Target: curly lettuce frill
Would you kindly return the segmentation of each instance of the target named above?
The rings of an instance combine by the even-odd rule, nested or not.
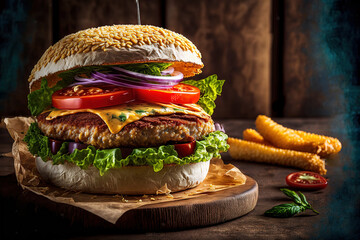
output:
[[[79,150],[77,149],[69,155],[68,150],[68,143],[64,142],[59,150],[56,154],[52,154],[49,144],[49,139],[42,134],[36,123],[32,123],[24,139],[28,146],[29,151],[34,155],[40,156],[45,161],[52,160],[54,164],[62,164],[66,161],[77,165],[82,169],[86,169],[91,165],[95,166],[99,171],[100,175],[102,175],[111,168],[119,168],[125,166],[140,166],[145,165],[152,166],[155,172],[159,171],[167,164],[187,164],[208,161],[215,157],[220,157],[220,152],[226,152],[230,146],[227,143],[228,136],[224,133],[220,131],[216,131],[211,133],[202,140],[196,142],[196,146],[194,154],[188,156],[180,159],[173,145],[164,145],[159,147],[141,148],[135,148],[129,156],[122,158],[121,148],[103,149],[97,149],[93,146],[89,146],[85,149]]]

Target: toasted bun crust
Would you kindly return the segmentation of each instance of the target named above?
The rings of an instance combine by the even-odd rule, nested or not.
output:
[[[192,42],[183,36],[169,30],[154,26],[140,25],[113,25],[87,29],[66,36],[52,46],[48,48],[38,62],[34,67],[28,80],[29,82],[31,91],[37,90],[40,86],[40,80],[46,76],[50,86],[55,85],[60,79],[56,74],[71,69],[85,66],[98,65],[106,65],[149,62],[173,62],[175,69],[182,72],[185,77],[190,77],[201,72],[203,65],[200,52]]]
[[[53,165],[51,161],[44,162],[40,157],[36,157],[36,165],[40,174],[43,179],[52,183],[57,186],[70,190],[92,193],[107,194],[124,194],[131,195],[156,194],[166,183],[168,189],[172,192],[176,192],[197,186],[204,180],[208,172],[210,161],[190,164],[180,165],[173,164],[164,166],[162,170],[158,172],[154,172],[152,167],[148,166],[129,166],[116,169],[110,169],[101,177],[98,170],[93,165],[84,171],[74,164],[68,163],[57,165]]]

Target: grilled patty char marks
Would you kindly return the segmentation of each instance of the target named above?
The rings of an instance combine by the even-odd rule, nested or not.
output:
[[[47,113],[40,114],[37,118],[39,127],[46,136],[56,139],[82,142],[100,148],[129,147],[148,147],[164,145],[169,142],[188,142],[194,140],[200,140],[210,132],[214,131],[214,124],[210,117],[207,120],[193,115],[179,114],[148,116],[127,125],[118,133],[112,134],[109,130],[105,122],[96,114],[84,112],[58,117],[52,120],[46,120]]]

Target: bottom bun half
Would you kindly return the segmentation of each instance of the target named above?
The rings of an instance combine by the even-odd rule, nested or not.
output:
[[[153,167],[149,166],[128,166],[109,170],[101,177],[98,170],[93,165],[84,170],[72,163],[65,162],[65,164],[53,165],[51,161],[44,162],[40,157],[36,157],[36,166],[42,178],[47,181],[57,186],[70,190],[92,193],[107,194],[125,194],[130,195],[153,194],[164,192],[164,185],[166,190],[175,192],[195,187],[203,181],[208,173],[210,161],[180,165],[175,164],[165,165],[163,169],[158,172],[154,172]]]

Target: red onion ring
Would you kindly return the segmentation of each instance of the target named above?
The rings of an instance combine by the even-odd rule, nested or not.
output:
[[[173,74],[174,70],[174,68],[172,67],[168,67],[168,68],[162,71],[161,70],[161,75],[169,75]]]
[[[73,77],[77,82],[70,85],[71,86],[80,85],[86,85],[100,83],[105,83],[120,86],[131,88],[146,89],[164,89],[169,88],[179,83],[183,78],[183,73],[176,71],[170,67],[161,72],[163,74],[170,74],[165,76],[155,76],[134,72],[124,69],[117,67],[112,68],[118,71],[118,73],[110,72],[111,73],[92,72],[90,78],[85,78],[78,76]]]
[[[158,76],[154,76],[140,73],[134,72],[118,67],[113,67],[113,69],[117,70],[123,73],[128,76],[133,77],[134,77],[145,80],[157,80],[155,81],[168,80],[166,81],[172,80],[176,81],[177,80],[181,80],[183,79],[183,75],[181,72],[175,71],[173,72],[171,76],[164,76],[166,77]]]
[[[222,124],[218,123],[213,124],[215,125],[215,131],[221,131],[225,133],[226,133],[225,130],[225,129]]]

